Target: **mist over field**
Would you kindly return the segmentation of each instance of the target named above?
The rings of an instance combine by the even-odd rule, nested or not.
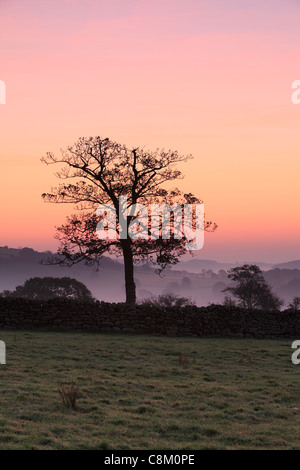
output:
[[[111,302],[125,302],[124,266],[121,261],[104,256],[97,272],[95,267],[87,266],[81,263],[70,268],[58,266],[52,266],[42,265],[41,262],[49,256],[50,252],[39,252],[29,248],[17,248],[0,247],[0,292],[7,289],[12,290],[26,280],[32,277],[72,277],[82,282],[89,288],[96,299]],[[171,293],[190,298],[199,306],[204,306],[214,303],[222,303],[225,295],[222,290],[230,285],[226,272],[229,268],[234,267],[238,263],[222,263],[212,260],[203,260],[195,258],[181,262],[171,268],[167,267],[160,276],[155,271],[155,267],[149,263],[135,266],[135,280],[137,288],[137,299],[141,300],[164,293]],[[276,265],[258,263],[263,270],[265,279],[272,287],[274,292],[284,299],[286,306],[296,296],[300,294],[300,260]]]

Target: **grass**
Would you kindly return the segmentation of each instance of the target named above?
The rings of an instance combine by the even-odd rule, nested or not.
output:
[[[102,334],[1,331],[0,339],[7,343],[7,366],[0,365],[0,449],[186,449],[300,449],[299,432],[300,418],[299,367],[291,363],[291,340],[247,340],[180,338]],[[75,409],[63,404],[57,388],[60,383],[80,388]],[[180,354],[189,361],[188,366],[180,361]]]

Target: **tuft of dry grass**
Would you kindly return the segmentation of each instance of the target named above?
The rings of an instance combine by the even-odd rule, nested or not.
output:
[[[69,407],[73,409],[75,409],[78,396],[79,388],[74,385],[73,381],[72,384],[68,386],[65,385],[61,383],[60,384],[57,388],[63,403],[64,404]]]
[[[189,368],[191,363],[187,356],[187,354],[179,353],[179,363],[183,365],[184,367]]]

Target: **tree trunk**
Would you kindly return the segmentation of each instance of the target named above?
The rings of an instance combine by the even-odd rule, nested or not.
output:
[[[121,244],[122,244],[123,253],[124,259],[125,281],[126,298],[126,302],[130,307],[134,307],[136,303],[136,288],[134,280],[134,271],[133,258],[131,246],[131,242],[127,239],[128,240],[122,240]]]

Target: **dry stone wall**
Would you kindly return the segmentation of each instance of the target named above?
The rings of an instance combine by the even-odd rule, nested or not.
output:
[[[191,306],[183,308],[154,308],[150,306],[137,306],[135,310],[129,310],[127,304],[113,304],[101,302],[91,303],[82,303],[57,299],[44,302],[19,299],[10,299],[0,298],[0,329],[39,329],[118,332],[142,334],[154,334],[176,336],[223,337],[250,338],[291,338],[300,339],[300,312],[295,313],[290,311],[276,312],[249,311],[236,308],[229,309],[220,305],[212,305],[208,307],[201,307]]]

